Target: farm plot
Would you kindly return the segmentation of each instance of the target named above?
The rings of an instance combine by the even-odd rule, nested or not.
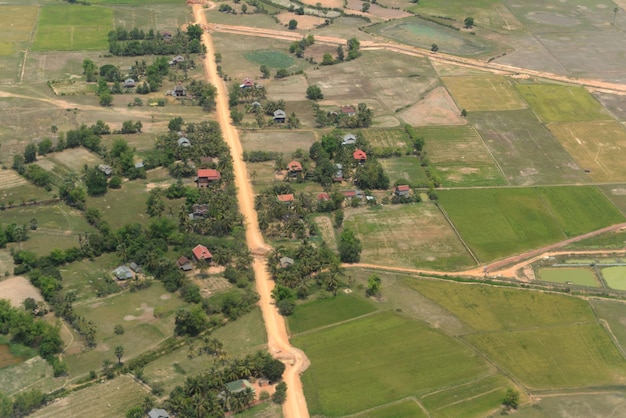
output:
[[[474,111],[492,111],[525,109],[526,105],[513,86],[509,78],[503,76],[493,75],[488,75],[484,76],[466,76],[442,77],[443,82],[454,98],[459,108],[465,109],[469,112]]]
[[[103,411],[108,416],[125,416],[126,412],[134,406],[140,405],[148,393],[146,389],[129,376],[124,375],[71,394],[65,398],[58,400],[43,408],[33,413],[32,417],[41,418],[63,417],[74,418],[102,416]]]
[[[292,334],[296,334],[355,318],[375,311],[376,307],[372,303],[354,295],[347,295],[339,292],[335,297],[316,301],[297,306],[293,314],[288,317],[289,328]]]
[[[271,130],[263,130],[265,131],[247,132],[242,133],[242,144],[244,151],[259,151],[278,152],[283,153],[285,159],[289,159],[296,150],[303,149],[307,155],[309,149],[316,139],[313,131],[287,131],[283,130],[277,131]]]
[[[53,378],[53,368],[42,358],[37,356],[20,363],[6,367],[0,368],[0,387],[2,387],[2,392],[7,395],[11,395],[18,392],[27,386],[30,389],[38,389],[44,392],[53,390],[63,385],[63,382]]]
[[[21,47],[25,47],[30,40],[31,33],[36,22],[38,7],[35,5],[26,5],[22,6],[16,5],[7,5],[5,4],[0,6],[0,32],[2,35],[2,40],[0,43],[0,56],[6,56],[13,55],[16,50]]]
[[[390,179],[391,184],[393,184],[397,181],[401,181],[411,185],[428,185],[429,179],[420,163],[419,159],[414,156],[405,156],[403,157],[397,157],[379,160],[383,166]]]
[[[551,84],[524,84],[518,83],[515,86],[518,91],[529,104],[540,120],[547,123],[552,122],[572,122],[602,120],[612,120],[611,115],[602,106],[587,90],[582,87]]]
[[[609,185],[605,185],[599,186],[600,189],[622,213],[626,213],[626,184],[611,184]]]
[[[333,227],[333,224],[329,216],[322,215],[312,217],[314,222],[315,222],[318,232],[321,235],[322,239],[331,249],[336,250],[337,248],[337,244],[335,231]]]
[[[614,335],[622,349],[626,349],[626,328],[623,323],[626,323],[626,305],[621,301],[602,300],[598,299],[598,300],[591,299],[590,302],[599,318],[605,321],[613,335]]]
[[[622,266],[614,266],[602,268],[601,273],[603,278],[609,287],[614,289],[621,290],[626,290],[626,267]]]
[[[402,129],[381,129],[371,128],[362,131],[363,136],[372,147],[377,148],[389,148],[405,150],[409,148],[407,142],[409,139],[407,133]]]
[[[502,169],[504,174],[511,183],[517,185],[584,183],[590,181],[584,172],[545,126],[541,124],[530,110],[520,110],[516,111],[486,112],[469,113],[468,118],[474,125],[484,140]]]
[[[0,190],[3,191],[14,188],[23,186],[29,184],[27,180],[23,177],[13,170],[4,169],[0,171]]]
[[[356,232],[363,245],[362,259],[372,263],[393,266],[437,268],[449,270],[456,270],[473,265],[472,260],[450,226],[436,206],[428,203],[409,205],[390,205],[378,210],[361,209],[347,212],[344,224]]]
[[[359,414],[354,415],[354,417],[381,418],[427,418],[428,416],[416,401],[412,399],[407,399],[407,400],[380,407],[377,407]]]
[[[538,389],[587,387],[616,384],[623,381],[626,376],[626,362],[602,327],[595,323],[584,323],[530,330],[521,330],[503,333],[474,334],[465,336],[466,340],[493,359],[501,367],[518,378],[525,386]]]
[[[63,287],[66,292],[70,291],[74,292],[77,302],[81,302],[96,297],[98,282],[103,280],[108,277],[112,277],[112,270],[120,264],[119,260],[115,254],[105,254],[87,262],[77,262],[64,266],[60,269],[63,279]]]
[[[450,186],[454,185],[463,186],[502,185],[507,183],[500,170],[477,131],[471,126],[457,126],[455,127],[422,127],[416,129],[419,135],[423,137],[425,141],[424,150],[428,153],[428,157],[442,180],[443,186]]]
[[[288,68],[295,64],[295,59],[291,56],[284,52],[275,50],[254,50],[245,53],[244,56],[247,60],[251,61],[260,65],[264,65],[270,68],[279,69],[283,69]]]
[[[539,268],[538,275],[540,280],[558,283],[570,283],[576,285],[595,287],[600,287],[600,284],[594,272],[589,268],[560,268],[556,267],[554,268]]]
[[[624,222],[624,216],[607,198],[596,186],[583,186],[581,187],[562,187],[540,188],[536,189],[539,196],[546,205],[566,236],[571,237],[602,228],[614,224]]]
[[[480,260],[484,262],[563,240],[565,236],[544,204],[533,189],[480,189],[478,190],[454,190],[438,192],[440,202],[458,231]]]
[[[303,386],[311,414],[333,416],[350,414],[445,386],[459,384],[486,374],[490,368],[477,354],[457,341],[434,330],[423,323],[410,320],[392,312],[387,311],[293,338],[294,345],[303,349],[311,360],[311,366],[303,375]],[[385,350],[378,350],[374,347],[383,341]]]
[[[536,292],[529,292],[521,290],[491,287],[478,284],[462,284],[444,281],[424,280],[408,281],[408,286],[440,305],[477,331],[508,331],[522,328],[543,327],[550,328],[559,325],[566,325],[581,322],[591,322],[595,320],[592,310],[586,301],[574,297]]]
[[[519,408],[515,413],[517,418],[553,418],[558,417],[562,418],[569,417],[602,418],[608,417],[616,411],[626,410],[626,400],[621,392],[607,393],[597,392],[599,393],[587,394],[576,393],[568,395],[543,397],[536,403]]]
[[[44,159],[54,162],[57,165],[61,165],[65,170],[63,171],[80,173],[86,164],[91,167],[96,166],[102,163],[102,161],[100,157],[84,148],[80,147],[80,148],[69,149],[59,153],[55,153],[51,154]]]
[[[356,105],[361,102],[367,103],[369,107],[374,109],[375,115],[394,114],[398,110],[415,104],[416,100],[427,93],[438,83],[435,72],[427,59],[423,58],[405,56],[384,51],[364,51],[362,56],[357,60],[351,61],[350,65],[321,66],[319,70],[308,72],[307,77],[308,82],[319,86],[326,97],[322,104],[337,106],[348,104]]]
[[[442,125],[462,125],[466,123],[466,119],[460,116],[460,111],[447,90],[443,87],[439,86],[426,94],[423,99],[411,106],[398,112],[398,116],[406,123],[415,126]]]
[[[46,5],[42,8],[33,45],[33,51],[63,51],[107,49],[107,33],[113,29],[113,13],[112,9],[97,6],[87,7],[74,7],[70,5]]]
[[[125,1],[129,4],[117,4],[114,8],[114,21],[116,27],[123,27],[128,30],[135,28],[152,28],[161,32],[166,31],[175,32],[176,29],[187,23],[189,16],[189,10],[185,3],[176,0],[170,1],[160,1],[156,4],[152,2],[134,1]]]
[[[613,182],[626,180],[626,168],[621,157],[626,151],[626,129],[618,122],[612,121],[604,122],[588,122],[554,123],[548,124],[548,128],[562,145],[583,169],[589,172],[589,176],[595,181],[602,182]]]

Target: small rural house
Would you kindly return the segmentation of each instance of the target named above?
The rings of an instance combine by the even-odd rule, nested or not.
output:
[[[281,123],[285,123],[286,121],[286,115],[285,111],[279,109],[274,112],[273,117],[274,122]]]
[[[184,56],[178,55],[171,60],[169,62],[170,65],[175,65],[181,62],[184,62],[185,60]]]
[[[407,196],[409,195],[410,187],[407,185],[399,185],[395,187],[394,192],[396,196]]]
[[[317,200],[320,201],[326,201],[330,200],[330,196],[326,193],[324,192],[322,192],[317,195]]]
[[[101,163],[98,167],[99,170],[103,172],[106,176],[110,176],[113,172],[112,167],[108,165],[102,164]]]
[[[280,194],[282,195],[278,195],[277,198],[278,202],[288,204],[292,204],[294,201],[294,195],[292,194]]]
[[[190,213],[190,219],[199,219],[204,218],[206,214],[207,214],[209,209],[207,204],[194,204],[192,207],[192,213]]]
[[[279,259],[281,268],[285,268],[294,264],[294,260],[291,258],[286,256]]]
[[[241,85],[240,84],[240,88],[244,89],[245,88],[251,88],[255,85],[253,80],[249,78],[244,78]]]
[[[218,170],[212,169],[199,169],[195,180],[198,188],[206,188],[210,184],[221,179],[221,175]]]
[[[141,267],[136,263],[135,262],[131,262],[129,265],[129,268],[135,273],[141,273],[142,271]]]
[[[256,101],[255,101],[250,104],[252,108],[260,108],[262,106],[260,102]]]
[[[162,39],[166,41],[170,41],[172,38],[172,34],[169,32],[163,32],[162,37]]]
[[[181,84],[178,84],[174,89],[172,92],[172,96],[177,97],[183,97],[187,96],[187,91],[185,87]]]
[[[212,258],[212,255],[208,249],[204,246],[199,244],[195,247],[194,247],[192,251],[194,256],[197,261],[205,260],[207,262],[211,262]]]
[[[164,409],[152,408],[148,413],[148,417],[151,418],[170,418],[170,416]]]
[[[191,143],[189,139],[185,137],[182,137],[177,140],[178,146],[187,147],[191,146]]]
[[[342,146],[351,145],[357,144],[356,143],[356,138],[353,134],[349,133],[345,135],[344,135],[342,139]]]
[[[136,87],[135,80],[131,78],[129,78],[125,80],[123,86],[125,88],[134,88]]]
[[[240,379],[235,381],[226,383],[225,385],[227,390],[232,394],[236,394],[244,391],[248,389],[251,389],[254,393],[254,389],[252,385],[248,380],[244,379]]]
[[[294,177],[298,174],[303,172],[303,168],[300,162],[294,160],[294,161],[289,162],[287,166],[288,170],[288,175]]]
[[[365,152],[362,150],[358,149],[354,151],[353,156],[354,160],[359,161],[357,162],[362,163],[366,162],[367,158],[367,156]]]
[[[124,265],[122,265],[118,267],[113,271],[114,276],[119,280],[127,280],[133,278],[133,273],[130,268]]]
[[[342,106],[340,109],[340,113],[343,115],[349,116],[353,116],[357,113],[356,112],[353,106]]]
[[[192,265],[190,261],[187,257],[183,256],[181,256],[177,261],[177,265],[180,270],[186,271],[190,271],[193,269]]]
[[[134,166],[135,168],[139,169],[144,168],[144,163],[145,162],[141,161],[134,164]]]

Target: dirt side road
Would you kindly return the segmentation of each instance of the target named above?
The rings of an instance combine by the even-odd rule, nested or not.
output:
[[[268,250],[258,226],[257,214],[254,208],[254,198],[246,167],[242,159],[242,149],[237,130],[231,125],[227,100],[228,96],[226,87],[218,75],[215,62],[213,58],[215,51],[210,35],[205,30],[202,41],[207,48],[205,63],[205,73],[207,80],[217,87],[217,117],[225,140],[230,148],[233,159],[235,180],[238,191],[238,202],[246,223],[246,235],[247,243],[254,256],[253,266],[255,274],[257,292],[260,296],[260,304],[268,336],[268,349],[273,356],[282,360],[286,363],[286,370],[282,378],[288,385],[287,400],[283,407],[283,412],[286,418],[305,418],[309,415],[300,380],[300,373],[308,367],[308,360],[303,352],[291,346],[283,318],[272,303],[271,294],[274,284],[266,270],[264,254]],[[193,10],[195,23],[207,28],[207,21],[201,5],[193,4]]]

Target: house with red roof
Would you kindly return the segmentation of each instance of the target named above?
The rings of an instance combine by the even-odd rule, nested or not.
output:
[[[347,106],[342,106],[340,109],[340,113],[347,116],[354,116],[356,113],[355,107],[349,105]]]
[[[360,163],[364,163],[367,159],[367,155],[366,154],[363,150],[358,149],[353,152],[353,158]]]
[[[184,271],[190,271],[193,269],[192,265],[190,261],[187,257],[183,256],[182,256],[177,260],[177,264],[178,268]]]
[[[294,160],[294,161],[289,162],[287,165],[288,171],[288,175],[291,176],[295,176],[298,174],[303,172],[303,168],[300,162]]]
[[[217,170],[213,169],[199,169],[195,180],[198,188],[206,188],[211,183],[220,180],[221,174]]]
[[[326,193],[324,192],[322,192],[317,195],[317,200],[320,201],[326,201],[330,200],[330,196]]]
[[[280,194],[282,195],[278,195],[277,198],[278,202],[283,203],[290,204],[294,202],[294,195],[292,194]]]
[[[395,187],[394,192],[396,195],[397,196],[407,196],[409,195],[410,187],[407,185],[399,185]]]
[[[211,262],[212,258],[212,255],[208,249],[204,246],[199,244],[195,247],[192,250],[194,257],[197,261],[204,260],[207,262]]]
[[[244,78],[241,85],[240,84],[240,88],[250,88],[254,87],[254,82],[252,79],[248,78]]]

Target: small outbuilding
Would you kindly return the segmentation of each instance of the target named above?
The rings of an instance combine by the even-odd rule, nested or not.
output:
[[[356,138],[353,134],[349,133],[345,135],[344,135],[342,139],[342,145],[344,146],[348,145],[352,145],[356,144]]]
[[[281,123],[285,123],[286,121],[286,115],[285,111],[279,109],[274,112],[273,117],[274,122]]]
[[[125,265],[122,265],[118,267],[113,271],[113,275],[119,280],[127,280],[133,278],[133,273],[129,267]]]
[[[191,143],[189,139],[185,137],[182,137],[177,140],[177,142],[178,146],[187,147],[191,146]]]
[[[164,409],[154,408],[148,412],[148,417],[151,418],[170,418],[170,416]]]
[[[288,174],[291,176],[295,176],[298,174],[303,172],[303,168],[300,162],[294,160],[294,161],[289,162],[287,165],[288,170]]]
[[[193,267],[190,260],[186,257],[185,256],[181,256],[177,261],[177,265],[180,270],[186,271],[190,271],[194,268]]]
[[[285,268],[290,266],[294,264],[294,260],[291,258],[286,256],[279,259],[281,268]]]
[[[125,80],[123,86],[125,88],[135,88],[136,86],[135,80],[131,78],[129,78]]]
[[[407,185],[399,185],[395,187],[394,192],[397,196],[408,196],[410,191],[410,187]]]

